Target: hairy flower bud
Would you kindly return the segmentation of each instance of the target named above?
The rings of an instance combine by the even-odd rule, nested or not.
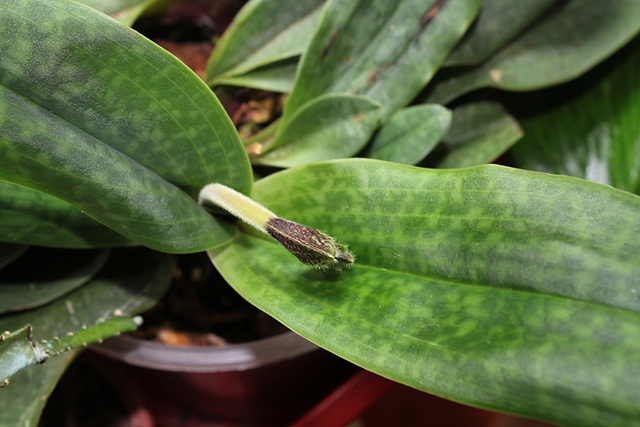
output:
[[[202,189],[199,196],[199,203],[211,202],[223,208],[257,229],[270,235],[301,261],[305,264],[320,269],[331,267],[340,269],[353,263],[354,258],[345,245],[336,242],[333,238],[318,230],[298,223],[277,217],[274,213],[242,194],[221,184],[209,184]]]
[[[275,217],[267,221],[266,226],[267,233],[279,242],[290,252],[298,258],[302,263],[318,268],[325,268],[337,263],[342,263],[349,264],[355,262],[352,254],[347,251],[345,246],[337,243],[333,238],[318,230],[295,222]]]

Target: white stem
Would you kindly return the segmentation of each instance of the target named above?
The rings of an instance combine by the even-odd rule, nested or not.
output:
[[[258,203],[246,196],[222,184],[215,183],[209,184],[202,188],[199,194],[198,203],[209,202],[219,206],[248,224],[265,233],[267,233],[265,226],[268,220],[276,217],[276,215]]]

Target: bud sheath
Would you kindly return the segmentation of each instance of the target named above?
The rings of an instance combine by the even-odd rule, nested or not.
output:
[[[275,214],[258,203],[246,196],[222,184],[215,183],[209,184],[202,188],[199,194],[198,203],[203,204],[206,202],[210,202],[221,207],[233,215],[262,232],[267,233],[266,228],[267,221],[277,216]]]

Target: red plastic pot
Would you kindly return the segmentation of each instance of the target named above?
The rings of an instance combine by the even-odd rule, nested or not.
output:
[[[110,382],[131,414],[129,422],[140,427],[165,426],[280,426],[288,424],[303,414],[357,370],[355,366],[321,349],[293,333],[288,333],[244,344],[219,347],[174,347],[124,336],[109,340],[94,349],[85,359]]]

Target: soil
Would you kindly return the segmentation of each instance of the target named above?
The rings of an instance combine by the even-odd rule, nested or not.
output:
[[[185,346],[217,346],[254,340],[279,334],[288,331],[285,327],[247,302],[229,286],[216,270],[205,253],[174,256],[174,274],[173,281],[168,291],[155,308],[143,314],[144,322],[140,329],[131,334],[136,336],[170,345]]]

